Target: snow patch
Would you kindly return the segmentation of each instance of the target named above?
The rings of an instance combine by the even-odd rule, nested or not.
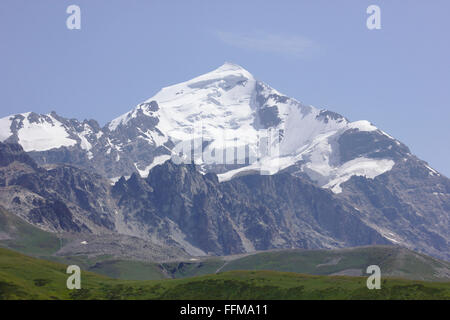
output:
[[[397,140],[396,139],[392,137],[392,136],[381,130],[380,131],[381,133],[389,138],[393,140]],[[399,144],[398,142],[397,144]]]
[[[152,163],[145,168],[144,170],[139,169],[136,163],[134,165],[138,172],[141,177],[146,178],[148,175],[151,169],[157,165],[163,164],[165,162],[171,158],[171,156],[169,155],[161,155],[154,158]]]
[[[122,177],[120,176],[116,177],[114,177],[109,179],[111,184],[112,185],[113,185]]]
[[[383,159],[371,159],[362,157],[351,160],[345,163],[341,166],[335,169],[331,176],[334,177],[331,181],[324,185],[325,188],[329,188],[335,193],[341,193],[343,189],[339,186],[348,180],[353,176],[363,176],[372,179],[379,175],[391,170],[395,163],[393,160]]]
[[[386,235],[383,235],[383,237],[393,242],[398,244],[401,243],[401,242],[393,238]]]
[[[80,147],[85,150],[88,151],[92,148],[92,146],[89,142],[86,137],[80,134],[79,137],[81,141],[80,142]]]
[[[69,138],[69,135],[62,123],[58,121],[50,115],[46,115],[51,119],[51,123],[41,119],[39,123],[35,122],[31,123],[26,116],[22,121],[23,127],[18,132],[19,143],[20,143],[26,152],[33,151],[43,151],[66,146],[66,147],[75,145],[77,141]]]
[[[429,175],[433,176],[434,175],[439,175],[439,173],[428,165],[426,163],[425,166],[429,171]]]
[[[0,120],[0,141],[2,141],[2,142],[8,138],[12,135],[12,133],[10,129],[12,122],[11,118],[9,115],[8,117],[2,118]]]
[[[357,129],[360,131],[366,131],[368,132],[377,130],[378,128],[374,126],[368,121],[364,120],[359,120],[361,121],[357,121],[349,123],[348,122],[348,127],[351,129]]]

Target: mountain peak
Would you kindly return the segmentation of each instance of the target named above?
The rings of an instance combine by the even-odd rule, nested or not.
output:
[[[217,68],[209,72],[205,73],[190,80],[177,84],[167,87],[162,89],[162,91],[169,91],[174,88],[189,87],[187,88],[196,89],[214,86],[228,86],[225,84],[229,83],[233,86],[237,82],[243,82],[249,80],[253,82],[255,81],[254,77],[249,71],[238,65],[230,62],[225,62],[224,64]]]
[[[211,72],[205,74],[199,77],[207,76],[211,74],[217,74],[222,75],[225,77],[230,75],[234,75],[243,76],[249,79],[253,79],[253,75],[247,70],[243,67],[237,64],[230,62],[226,62],[216,69]]]
[[[246,70],[241,66],[237,64],[231,62],[225,61],[223,65],[222,65],[218,68],[215,70],[226,71],[238,71],[243,70],[249,72]]]

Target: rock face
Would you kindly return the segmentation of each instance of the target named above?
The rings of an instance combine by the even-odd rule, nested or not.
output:
[[[330,192],[317,187],[310,183],[287,173],[282,173],[271,176],[249,175],[237,178],[220,184],[215,174],[202,175],[193,165],[185,165],[177,166],[169,161],[152,169],[146,180],[134,175],[127,181],[121,178],[113,188],[113,193],[128,221],[134,221],[139,225],[148,224],[152,228],[149,234],[178,235],[173,240],[181,242],[185,241],[207,254],[230,254],[275,248],[331,248],[363,244],[388,243],[381,235],[360,221],[356,210],[337,198]]]
[[[240,66],[227,63],[218,69],[183,83],[164,88],[153,97],[102,127],[95,121],[66,119],[53,112],[47,115],[28,113],[9,116],[0,120],[0,141],[4,141],[0,151],[0,204],[32,223],[48,230],[101,233],[114,232],[172,245],[192,254],[224,254],[271,248],[327,248],[387,242],[401,245],[450,260],[450,180],[410,153],[408,147],[366,121],[351,122],[339,114],[305,105],[284,95],[255,78]]]
[[[353,177],[344,184],[343,191],[339,196],[358,208],[362,220],[368,225],[379,231],[386,238],[399,245],[404,246],[449,260],[450,210],[450,180],[427,167],[424,162],[414,157],[409,157],[397,163],[392,170],[373,179],[366,179],[362,177]]]
[[[328,191],[314,185],[310,182],[285,172],[271,176],[247,175],[220,183],[216,174],[210,173],[205,175],[199,172],[195,165],[176,165],[170,161],[153,168],[146,180],[134,173],[128,180],[123,177],[112,186],[100,176],[69,165],[52,166],[45,169],[37,167],[36,163],[26,164],[31,159],[22,151],[20,146],[0,143],[0,154],[10,159],[14,154],[18,160],[0,168],[1,205],[33,224],[49,231],[87,232],[95,234],[107,234],[114,232],[184,249],[188,253],[194,255],[214,254],[218,255],[239,253],[274,248],[332,248],[358,245],[385,244],[390,243],[377,232],[360,221],[357,210]]]
[[[34,160],[30,156],[24,152],[22,147],[17,144],[1,144],[0,153],[0,167],[6,167],[16,161],[23,164],[28,166],[32,169],[37,169],[38,167]]]
[[[26,164],[30,159],[19,146],[0,143],[0,154],[9,159],[14,155],[19,159],[0,169],[1,204],[27,221],[44,229],[52,231],[86,232],[99,235],[115,233],[139,238],[154,243],[181,249],[192,255],[214,254],[218,255],[231,254],[277,248],[335,248],[362,245],[397,243],[439,256],[446,252],[445,238],[439,234],[447,230],[448,223],[440,227],[436,222],[446,217],[436,216],[433,220],[412,216],[399,199],[380,199],[376,202],[376,196],[389,197],[394,191],[369,192],[369,188],[387,188],[381,179],[389,179],[388,173],[371,180],[355,176],[345,183],[346,188],[356,188],[355,192],[346,191],[337,195],[330,191],[319,187],[305,178],[297,177],[288,172],[283,172],[273,175],[244,175],[221,183],[215,173],[202,174],[196,165],[177,165],[169,161],[153,168],[147,178],[142,178],[136,173],[127,179],[123,177],[112,186],[103,178],[72,166],[64,165],[53,166],[45,169]],[[357,201],[359,207],[353,207]]]
[[[20,145],[0,143],[0,190],[0,201],[4,207],[27,221],[48,231],[99,232],[110,230],[114,230],[114,209],[115,205],[109,198],[110,189],[109,182],[97,174],[93,174],[69,165],[49,166],[45,169],[40,167],[25,153]]]

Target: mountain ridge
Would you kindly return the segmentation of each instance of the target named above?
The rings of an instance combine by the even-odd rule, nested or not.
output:
[[[64,224],[73,226],[73,231],[114,232],[170,243],[192,254],[226,254],[278,247],[334,247],[375,243],[386,241],[448,259],[450,235],[450,180],[413,155],[408,147],[367,121],[350,122],[339,114],[305,105],[282,94],[254,77],[244,68],[231,64],[226,64],[217,69],[188,81],[164,88],[153,97],[102,127],[94,120],[81,121],[61,117],[54,113],[43,115],[32,113],[21,114],[0,119],[0,136],[3,161],[2,177],[3,199],[5,207],[34,223],[42,223],[55,232],[61,225],[57,219],[65,217]],[[194,189],[178,188],[178,183],[187,183]],[[350,222],[346,230],[337,217]],[[23,153],[14,143],[19,143],[28,156]],[[171,197],[175,204],[167,202],[163,197]],[[303,200],[296,210],[293,202]],[[56,215],[55,208],[66,214]],[[310,199],[302,196],[305,189]],[[327,205],[328,216],[322,212]]]
[[[384,135],[399,145],[400,143],[365,120],[352,122],[337,113],[305,105],[284,95],[255,78],[246,69],[231,63],[226,63],[215,70],[185,82],[163,88],[156,95],[101,127],[95,120],[84,120],[66,119],[53,112],[47,115],[39,115],[32,112],[5,117],[0,120],[0,140],[7,142],[17,142],[41,164],[61,162],[68,162],[88,168],[114,179],[137,172],[145,177],[152,167],[174,156],[181,144],[192,143],[194,149],[199,148],[200,157],[194,155],[194,160],[183,148],[187,163],[191,160],[202,165],[204,170],[223,174],[221,179],[229,179],[240,170],[260,170],[273,174],[288,166],[295,165],[322,186],[340,192],[339,184],[347,179],[346,172],[371,178],[391,169],[394,163],[388,158],[373,161],[371,157],[346,159],[355,162],[344,168],[334,159],[340,156],[333,149],[332,142],[348,131],[367,132],[373,134]],[[267,133],[272,141],[272,146],[278,149],[280,154],[258,162],[258,142]],[[208,163],[214,150],[226,153],[226,163],[215,162]],[[234,147],[246,149],[241,152],[232,151]],[[273,160],[279,162],[278,166],[272,167]]]
[[[113,185],[99,175],[65,164],[35,169],[19,161],[30,159],[22,155],[15,161],[0,168],[0,204],[29,222],[51,232],[72,232],[93,235],[83,237],[92,243],[88,246],[77,245],[75,250],[92,252],[94,247],[101,251],[111,245],[100,240],[122,236],[138,238],[158,246],[177,248],[193,256],[233,254],[278,248],[337,248],[362,245],[394,243],[443,258],[448,259],[446,215],[434,200],[433,207],[413,207],[404,202],[404,198],[392,196],[396,191],[385,190],[375,195],[385,197],[381,202],[369,194],[368,200],[364,200],[364,193],[338,194],[319,187],[307,178],[293,175],[289,171],[271,175],[248,174],[221,183],[215,173],[202,173],[197,165],[174,164],[171,160],[154,167],[145,179],[135,172],[129,179],[122,177]],[[359,182],[369,189],[372,184],[385,187],[380,176],[369,182],[359,176]],[[21,148],[0,143],[0,155]],[[432,208],[427,217],[420,217],[420,210]],[[431,179],[444,179],[440,177],[426,175]],[[346,184],[354,181],[354,176]]]

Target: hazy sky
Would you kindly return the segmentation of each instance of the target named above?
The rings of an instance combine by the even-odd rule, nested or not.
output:
[[[414,153],[450,177],[450,0],[419,1],[343,0],[268,1],[197,1],[91,0],[87,1],[44,0],[27,1],[0,0],[0,73],[1,117],[27,111],[46,113],[55,110],[59,115],[81,119],[94,118],[102,125],[153,95],[162,87],[186,80],[216,68],[227,60],[242,65],[256,77],[280,91],[305,103],[335,111],[352,120],[366,119],[408,145]],[[371,3],[381,7],[381,30],[368,30],[366,26],[367,8]],[[81,30],[70,30],[66,28],[67,8],[71,3],[81,7]]]

